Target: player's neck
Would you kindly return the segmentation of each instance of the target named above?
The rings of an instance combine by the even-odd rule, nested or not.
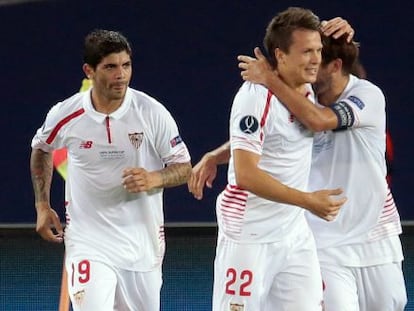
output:
[[[280,75],[279,75],[282,80],[292,89],[305,96],[308,92],[309,91],[307,85],[308,84],[301,83],[297,83],[294,81],[290,80],[287,78]]]
[[[330,87],[326,92],[318,94],[318,103],[319,103],[326,106],[337,102],[340,96],[341,96],[345,89],[349,81],[349,75],[343,75],[336,77],[333,79]]]
[[[104,96],[101,96],[100,94],[92,92],[91,94],[91,98],[92,104],[95,110],[100,113],[109,115],[115,111],[121,106],[123,99],[109,99]]]

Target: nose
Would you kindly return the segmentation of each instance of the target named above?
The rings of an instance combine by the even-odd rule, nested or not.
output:
[[[320,64],[322,59],[321,52],[322,51],[315,51],[315,53],[312,53],[312,57],[311,59],[312,63],[316,64]]]
[[[126,70],[121,66],[117,68],[116,75],[116,79],[121,79],[125,78],[126,74]]]

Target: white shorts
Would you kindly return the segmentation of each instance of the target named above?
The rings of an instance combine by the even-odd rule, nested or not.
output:
[[[118,269],[103,263],[83,258],[66,258],[65,265],[68,276],[68,289],[73,311],[89,311],[93,310],[106,311],[160,311],[160,291],[162,283],[162,274],[161,267],[149,272],[138,272]]]
[[[285,310],[318,311],[322,310],[322,280],[313,236],[310,231],[307,235],[298,236],[293,240],[271,243],[242,244],[231,241],[219,235],[217,245],[214,269],[213,311],[264,311]]]
[[[325,287],[324,291],[325,311],[334,311],[338,310],[345,311],[403,311],[407,302],[407,298],[404,278],[401,267],[401,263],[394,263],[365,267],[347,267],[331,264],[321,263],[321,271]]]

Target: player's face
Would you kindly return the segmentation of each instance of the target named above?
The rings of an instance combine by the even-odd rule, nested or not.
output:
[[[333,77],[332,76],[332,72],[330,63],[325,65],[321,65],[319,69],[316,82],[313,84],[313,88],[315,92],[316,96],[321,95],[327,92],[331,89]]]
[[[132,64],[130,56],[125,51],[118,53],[113,53],[103,58],[92,73],[93,85],[95,90],[108,100],[120,100],[124,97],[132,75]]]
[[[320,35],[318,31],[314,31],[302,29],[296,30],[292,33],[292,43],[287,54],[281,51],[277,53],[278,64],[277,68],[282,77],[293,87],[299,86],[305,83],[312,83],[316,81],[318,69],[321,62],[321,58],[322,44]]]

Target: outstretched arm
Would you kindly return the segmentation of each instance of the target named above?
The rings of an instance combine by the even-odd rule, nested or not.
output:
[[[188,182],[188,186],[189,192],[193,194],[196,199],[201,200],[203,196],[204,184],[211,189],[214,180],[217,174],[217,166],[221,164],[225,164],[229,162],[230,156],[230,144],[231,143],[227,142],[219,147],[211,151],[206,153],[198,163],[193,167],[192,172],[190,178]]]
[[[37,213],[37,219],[36,230],[43,239],[53,242],[63,242],[63,229],[57,214],[50,206],[50,190],[53,170],[52,159],[52,154],[38,149],[32,149],[30,164],[31,175],[35,198],[35,205]],[[54,233],[53,228],[58,232]]]

